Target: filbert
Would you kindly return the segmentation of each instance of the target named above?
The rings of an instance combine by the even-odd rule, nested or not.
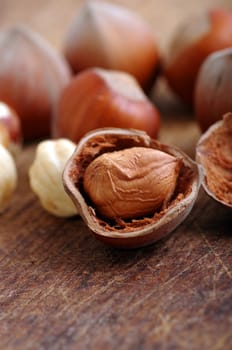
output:
[[[160,208],[166,208],[175,190],[181,164],[181,160],[166,153],[155,149],[142,147],[131,147],[131,148],[113,152],[105,153],[94,159],[88,166],[85,171],[83,182],[83,186],[86,193],[94,204],[98,212],[105,217],[111,219],[119,218],[126,219],[131,219],[147,215],[151,215],[154,211]]]
[[[15,155],[21,150],[22,142],[22,135],[21,124],[18,116],[16,112],[6,104],[2,102],[0,102],[0,143],[4,145],[13,155]]]
[[[24,140],[29,140],[49,135],[50,129],[51,114],[61,91],[70,79],[71,75],[69,67],[66,61],[59,55],[55,51],[44,39],[27,27],[21,26],[15,26],[0,32],[0,55],[1,59],[0,72],[0,100],[6,103],[16,111],[21,121],[23,137]]]
[[[212,125],[207,130],[200,138],[197,144],[196,151],[196,159],[203,168],[204,170],[204,179],[202,184],[208,195],[215,199],[217,201],[228,207],[232,208],[232,113],[228,113],[223,116],[223,118]]]
[[[189,104],[193,104],[193,97],[196,79],[200,68],[202,64],[209,54],[222,49],[227,48],[232,46],[232,12],[228,10],[216,8],[187,19],[179,26],[171,41],[168,54],[164,62],[164,74],[172,90],[185,102]]]
[[[71,140],[77,142],[88,132],[95,129],[105,127],[114,127],[131,128],[143,130],[153,137],[157,137],[160,121],[160,116],[158,111],[154,105],[150,102],[137,82],[132,76],[124,72],[114,71],[94,68],[83,71],[71,80],[71,81],[64,89],[61,94],[53,120],[53,136],[57,138],[63,137]]]
[[[74,71],[76,73],[88,68],[95,67],[99,67],[107,69],[124,71],[130,74],[136,78],[143,88],[147,88],[153,80],[159,65],[159,54],[152,30],[144,20],[131,11],[121,6],[101,1],[92,0],[90,1],[85,1],[79,9],[77,14],[67,31],[64,43],[64,54]]]
[[[113,128],[105,128],[91,131],[81,139],[64,169],[63,178],[65,189],[75,204],[79,213],[91,231],[97,238],[105,243],[118,247],[127,248],[133,248],[150,244],[171,232],[186,218],[196,200],[202,176],[200,167],[183,152],[173,147],[162,144],[148,136],[145,132],[133,130]]]
[[[220,120],[225,113],[232,111],[232,101],[231,97],[232,85],[232,48],[228,48],[214,53],[208,56],[202,65],[197,78],[196,82],[194,104],[196,119],[202,131],[205,132],[209,127],[211,125]]]
[[[62,139],[57,140],[46,140],[39,143],[36,149],[36,154],[33,162],[29,170],[29,177],[31,189],[38,197],[43,208],[53,215],[60,217],[67,217],[77,215],[77,210],[73,203],[64,190],[62,180],[62,174],[65,164],[75,149],[75,144],[68,140]]]
[[[13,158],[10,152],[1,144],[0,145],[0,212],[1,212],[8,206],[12,196],[16,188],[17,184],[17,171],[15,163]]]

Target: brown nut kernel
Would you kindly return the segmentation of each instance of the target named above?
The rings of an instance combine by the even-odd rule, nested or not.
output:
[[[232,113],[228,113],[223,116],[223,119],[215,123],[202,135],[198,142],[196,149],[196,159],[203,167],[205,174],[204,179],[202,184],[207,194],[219,202],[227,206],[232,208]]]
[[[166,235],[176,228],[186,217],[189,213],[196,199],[201,181],[201,171],[199,166],[185,154],[181,151],[175,148],[162,144],[155,140],[150,138],[145,132],[135,130],[111,128],[103,128],[91,132],[82,138],[72,156],[66,164],[63,175],[63,180],[65,188],[75,204],[79,213],[91,231],[97,238],[105,243],[118,247],[127,248],[133,248],[150,244]],[[88,166],[91,166],[92,162],[103,154],[110,153],[116,151],[116,158],[120,152],[128,157],[128,153],[134,153],[133,147],[143,149],[139,152],[142,156],[144,148],[146,149],[145,156],[145,164],[144,168],[136,164],[138,172],[141,176],[141,190],[144,189],[143,196],[145,198],[149,197],[147,190],[149,186],[153,186],[154,177],[160,176],[160,171],[154,169],[150,172],[147,160],[153,152],[153,150],[161,153],[164,158],[163,153],[167,154],[167,158],[171,159],[179,165],[174,165],[174,172],[177,171],[177,178],[171,178],[175,185],[170,191],[166,198],[164,194],[158,204],[154,199],[153,208],[149,208],[148,213],[137,213],[136,217],[123,218],[122,216],[108,219],[99,213],[97,207],[89,197],[84,188],[84,179]],[[164,167],[165,174],[170,172],[170,168],[168,165]],[[106,180],[102,178],[101,186],[104,189],[106,185]],[[151,190],[155,197],[158,190],[152,188]],[[126,187],[129,184],[125,181],[119,185]],[[136,196],[137,188],[135,184],[134,190],[136,202]],[[143,179],[143,172],[149,175]],[[109,202],[109,207],[113,204]]]
[[[165,208],[174,192],[181,165],[181,160],[166,153],[158,150],[141,147],[133,147],[128,149],[103,154],[95,159],[88,166],[85,171],[83,184],[85,192],[88,194],[91,200],[95,205],[98,212],[105,217],[110,219],[117,218],[130,219],[152,214],[154,210],[161,207]]]

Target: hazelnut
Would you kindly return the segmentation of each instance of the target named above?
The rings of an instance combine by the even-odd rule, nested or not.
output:
[[[1,144],[0,145],[0,212],[1,212],[7,207],[16,188],[17,182],[17,171],[14,160],[10,152]]]
[[[55,52],[38,34],[23,26],[19,26],[10,28],[0,32],[0,55],[1,59],[0,72],[0,100],[6,103],[14,109],[18,115],[21,121],[23,137],[24,140],[32,139],[48,135],[50,131],[50,124],[51,114],[55,104],[62,89],[68,82],[70,78],[70,70],[66,61]]]
[[[189,104],[193,104],[193,97],[196,79],[201,65],[208,55],[218,50],[224,49],[232,46],[232,12],[224,9],[212,9],[200,15],[188,19],[183,23],[181,23],[171,41],[168,54],[166,59],[164,62],[164,73],[171,88],[183,101]]]
[[[201,174],[200,167],[183,152],[175,148],[162,144],[148,136],[145,132],[133,130],[112,128],[104,128],[90,132],[82,138],[73,154],[66,164],[63,175],[63,180],[65,188],[77,207],[78,211],[90,230],[99,240],[116,247],[131,248],[148,245],[168,234],[182,222],[189,213],[196,199],[201,181]]]
[[[62,180],[62,174],[65,164],[75,149],[75,144],[68,140],[60,139],[55,141],[51,140],[42,141],[37,145],[35,158],[29,170],[29,178],[32,191],[37,195],[40,200],[42,207],[55,216],[66,217],[77,215],[77,210],[73,203],[64,190]]]
[[[175,190],[181,164],[181,160],[166,153],[156,149],[141,147],[131,147],[131,148],[113,152],[105,153],[94,159],[88,166],[85,171],[83,182],[83,187],[86,193],[94,204],[98,213],[107,218],[112,219],[120,218],[125,219],[130,219],[152,214],[156,208],[161,208],[165,209],[171,198]]]
[[[196,159],[202,166],[204,170],[204,174],[203,187],[210,196],[219,202],[227,206],[232,208],[232,113],[228,113],[223,116],[223,118],[212,125],[209,128],[201,137],[198,142],[196,149]]]
[[[83,5],[79,8],[77,15],[68,30],[64,43],[64,54],[74,71],[76,73],[91,67],[99,67],[107,69],[124,71],[134,76],[143,87],[147,88],[152,81],[159,65],[159,55],[156,43],[151,29],[145,21],[137,15],[122,6],[112,4],[102,1],[85,1]]]
[[[141,88],[132,76],[124,72],[106,70],[93,68],[83,71],[73,78],[66,88],[64,88],[58,103],[56,112],[53,119],[53,136],[58,138],[63,137],[70,139],[76,143],[88,132],[94,129],[105,127],[116,127],[140,129],[148,132],[150,136],[156,137],[158,133],[160,120],[159,113],[155,107],[148,99]]]
[[[2,102],[0,102],[0,143],[4,145],[13,155],[16,155],[21,148],[22,144],[22,137],[21,124],[18,116],[15,111],[6,104]]]
[[[208,56],[201,67],[196,83],[194,104],[196,119],[202,131],[206,131],[210,125],[221,119],[221,116],[228,112],[232,111],[232,101],[231,97],[232,83],[232,48],[230,49],[225,49],[214,53]]]

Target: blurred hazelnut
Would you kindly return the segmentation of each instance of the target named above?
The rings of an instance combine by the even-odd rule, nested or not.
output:
[[[173,38],[170,45],[168,56],[164,65],[164,74],[172,90],[185,102],[191,104],[193,103],[193,96],[196,78],[201,65],[208,55],[214,52],[228,47],[232,47],[232,11],[216,8],[198,16],[190,18],[180,25]]]
[[[15,111],[6,104],[2,102],[0,102],[0,143],[4,145],[13,155],[16,155],[21,148],[22,144],[22,137],[21,124],[18,116]]]
[[[0,145],[0,212],[1,212],[8,206],[12,196],[16,188],[17,182],[17,171],[15,163],[13,158],[9,151],[1,144]]]
[[[121,6],[101,1],[92,0],[90,1],[85,1],[79,9],[77,14],[68,30],[64,43],[64,53],[71,66],[76,73],[84,69],[92,67],[99,67],[107,69],[125,71],[132,75],[136,78],[143,88],[147,88],[153,80],[159,64],[159,54],[152,30],[144,20],[131,11]]]
[[[223,114],[232,111],[232,100],[231,96],[232,86],[232,49],[229,48],[213,53],[206,59],[201,67],[196,83],[194,105],[196,118],[200,127],[203,132],[207,130],[210,125],[221,119]]]
[[[22,26],[8,28],[0,32],[0,55],[1,59],[0,70],[0,100],[6,103],[14,109],[18,115],[21,121],[23,137],[24,140],[32,139],[48,135],[50,131],[50,121],[52,110],[57,101],[60,93],[64,86],[69,82],[70,76],[70,71],[66,61],[55,52],[50,45],[36,33],[32,32],[29,28]]]

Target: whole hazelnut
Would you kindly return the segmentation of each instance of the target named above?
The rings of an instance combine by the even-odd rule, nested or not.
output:
[[[210,125],[221,119],[223,114],[232,111],[232,100],[231,96],[232,86],[232,49],[228,48],[214,53],[208,56],[208,57],[204,62],[200,70],[196,83],[194,104],[196,119],[202,131],[206,131]]]
[[[164,62],[164,74],[172,90],[185,102],[189,104],[193,104],[193,95],[197,76],[201,65],[208,55],[214,52],[225,48],[232,47],[232,12],[228,10],[224,9],[215,8],[197,16],[185,20],[185,22],[181,23],[171,41],[168,54],[166,59]]]
[[[219,202],[228,207],[232,208],[232,113],[228,113],[223,116],[223,118],[212,125],[209,128],[201,137],[198,142],[196,149],[196,160],[200,163],[204,170],[204,174],[203,187],[210,196]]]
[[[100,240],[113,246],[125,248],[133,248],[148,245],[170,233],[186,218],[192,208],[197,196],[202,177],[200,167],[183,152],[175,148],[160,143],[141,131],[113,128],[105,128],[92,131],[83,137],[78,144],[73,154],[66,164],[63,175],[63,180],[65,188],[75,204],[79,213],[93,234]]]
[[[92,0],[90,1],[85,1],[79,9],[77,14],[67,32],[64,43],[64,54],[74,71],[76,73],[91,67],[99,67],[107,69],[125,71],[132,75],[136,78],[143,88],[147,88],[153,80],[159,65],[159,54],[152,30],[144,20],[131,11],[121,6],[101,1]]]
[[[0,212],[2,212],[8,206],[17,185],[17,171],[15,163],[13,158],[10,152],[1,144],[0,145]]]
[[[52,111],[62,89],[70,81],[70,70],[65,60],[60,57],[46,41],[27,27],[21,26],[17,26],[4,30],[0,32],[0,55],[1,59],[0,70],[0,100],[6,103],[14,109],[20,118],[24,140],[32,139],[48,135],[50,131],[50,121]]]
[[[46,140],[39,143],[36,149],[36,154],[32,164],[29,170],[29,177],[31,189],[38,197],[43,208],[53,215],[60,217],[67,217],[77,215],[77,210],[73,203],[66,193],[63,186],[62,179],[62,173],[65,165],[68,159],[74,151],[75,145],[71,141],[63,139],[57,140]]]
[[[7,149],[9,149],[12,154],[16,155],[21,148],[22,144],[22,135],[21,124],[18,116],[15,111],[6,104],[2,102],[0,102],[0,143],[4,145]]]
[[[156,137],[158,133],[160,121],[159,113],[155,106],[150,102],[137,82],[131,75],[123,72],[92,68],[84,71],[75,76],[61,94],[53,120],[53,136],[58,138],[63,137],[70,139],[76,143],[88,132],[94,129],[105,127],[116,127],[140,129],[148,132],[150,136]]]

